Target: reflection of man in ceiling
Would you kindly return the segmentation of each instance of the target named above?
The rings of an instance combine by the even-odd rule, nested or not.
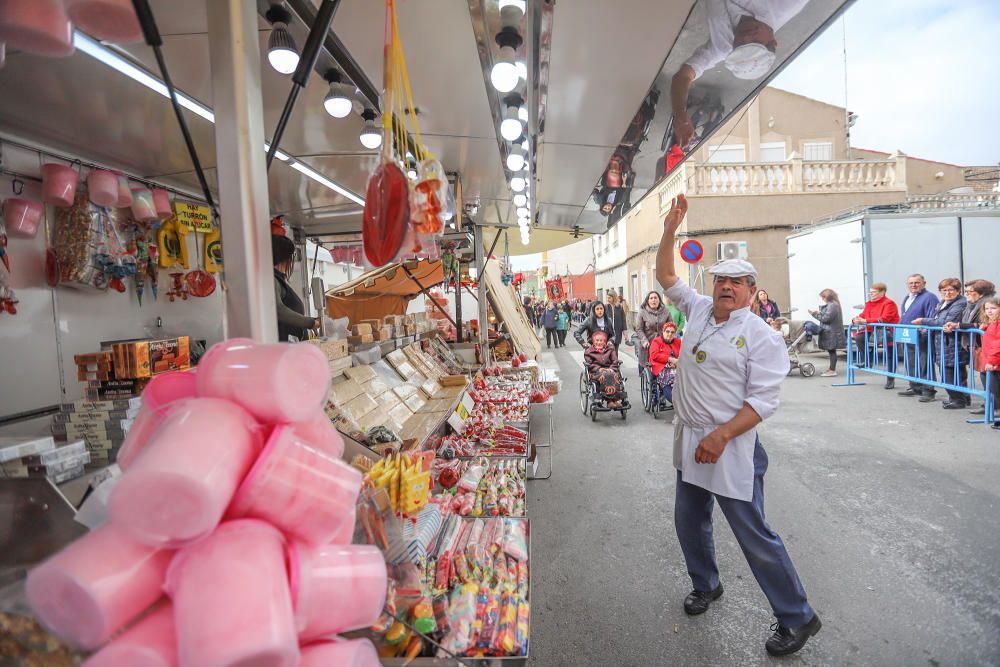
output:
[[[697,49],[673,77],[671,88],[671,103],[674,116],[673,125],[677,143],[686,149],[696,131],[687,112],[688,94],[692,84],[706,71],[721,62],[737,79],[758,80],[767,74],[774,63],[777,44],[774,33],[800,12],[809,0],[704,0],[706,4],[708,40]]]

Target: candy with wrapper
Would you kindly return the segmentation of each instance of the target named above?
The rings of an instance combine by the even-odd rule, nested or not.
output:
[[[506,522],[506,532],[504,537],[503,546],[504,551],[509,555],[522,562],[527,560],[527,547],[526,524],[522,521],[508,519]]]

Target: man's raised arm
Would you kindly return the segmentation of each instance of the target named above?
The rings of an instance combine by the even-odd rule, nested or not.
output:
[[[688,205],[685,196],[680,193],[672,202],[664,221],[664,230],[657,253],[656,264],[656,278],[664,290],[668,290],[679,280],[675,270],[674,249],[676,233],[686,213]]]

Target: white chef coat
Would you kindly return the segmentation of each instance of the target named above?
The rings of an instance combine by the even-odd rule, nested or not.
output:
[[[686,63],[694,70],[696,80],[706,71],[722,61],[732,52],[736,26],[742,16],[749,15],[768,25],[775,33],[802,10],[809,0],[706,0],[707,23],[709,39],[693,53]]]
[[[730,421],[746,403],[764,420],[777,411],[780,386],[790,369],[787,351],[780,334],[746,308],[734,311],[726,322],[717,325],[713,316],[713,299],[699,294],[681,280],[664,293],[688,317],[672,395],[676,414],[674,422],[674,464],[682,473],[682,480],[723,496],[748,501],[752,499],[754,475],[753,457],[756,439],[756,428],[736,437],[728,443],[716,464],[703,464],[695,462],[694,453],[701,440],[719,426]],[[693,350],[700,338],[699,355]]]

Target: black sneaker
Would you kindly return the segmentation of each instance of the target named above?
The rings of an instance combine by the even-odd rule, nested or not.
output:
[[[713,601],[721,597],[723,593],[723,588],[721,584],[716,589],[707,592],[695,590],[690,593],[684,600],[684,610],[689,615],[699,615],[705,612]]]
[[[796,629],[789,629],[777,623],[771,625],[772,635],[766,642],[765,647],[768,653],[775,656],[789,655],[798,651],[804,646],[810,637],[818,633],[822,626],[819,616],[814,614],[811,620],[805,625]]]
[[[902,396],[911,397],[921,395],[920,392],[911,388],[906,390],[898,392],[897,391],[898,395]]]

